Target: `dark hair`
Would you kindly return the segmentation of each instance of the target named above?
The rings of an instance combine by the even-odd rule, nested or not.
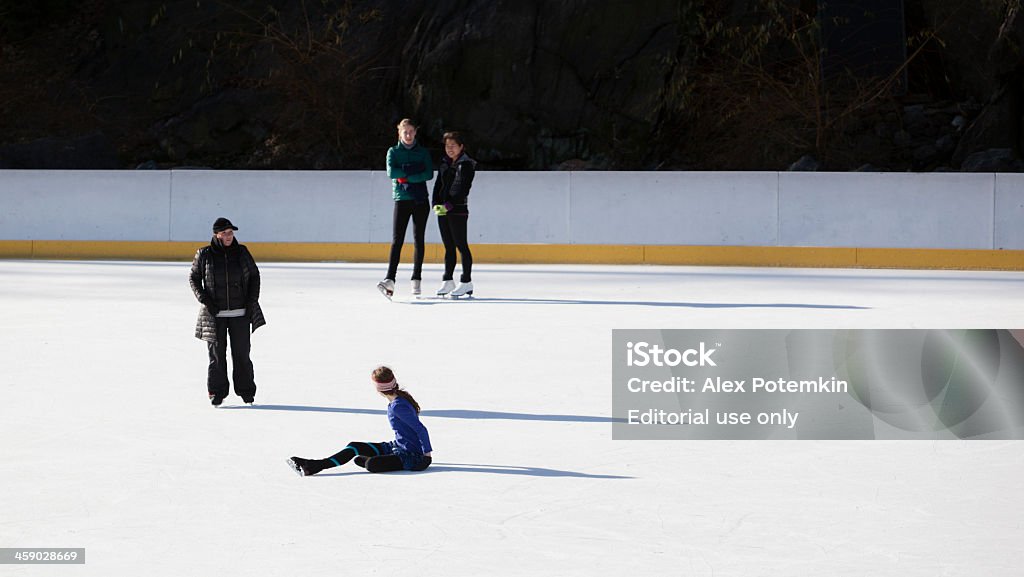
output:
[[[411,394],[404,390],[399,388],[395,392],[396,395],[404,399],[412,405],[417,413],[420,413],[420,406],[416,401],[411,395]]]
[[[386,383],[395,378],[392,370],[388,367],[384,366],[379,366],[372,372],[372,377],[375,382],[382,383]],[[400,388],[396,381],[395,388],[390,393],[404,399],[412,405],[418,414],[421,410],[419,405],[410,393]]]
[[[449,140],[453,140],[457,144],[461,146],[465,146],[465,142],[461,133],[456,131],[452,131],[448,132],[445,132],[442,139],[444,143]]]

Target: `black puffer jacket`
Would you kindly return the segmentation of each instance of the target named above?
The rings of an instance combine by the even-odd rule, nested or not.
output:
[[[434,182],[432,205],[438,205],[451,204],[447,214],[458,215],[468,215],[468,198],[475,174],[476,161],[465,154],[463,154],[453,162],[447,157],[440,163],[437,177]]]
[[[260,273],[253,258],[246,247],[235,241],[231,247],[225,248],[214,238],[209,245],[199,249],[195,255],[190,274],[190,287],[201,305],[195,331],[196,338],[210,342],[216,342],[216,320],[210,309],[221,310],[245,308],[253,331],[267,323],[258,301],[260,293]],[[234,279],[231,275],[239,275],[241,279]]]

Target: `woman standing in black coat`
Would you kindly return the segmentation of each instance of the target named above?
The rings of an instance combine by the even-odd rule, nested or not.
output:
[[[433,209],[437,217],[440,235],[445,249],[443,283],[437,292],[438,297],[448,296],[454,298],[473,294],[472,271],[473,258],[468,243],[468,198],[475,174],[476,162],[466,154],[464,140],[459,132],[446,132],[443,136],[445,156],[439,166],[438,176],[435,180],[432,198]],[[462,257],[462,271],[459,284],[456,288],[453,278],[456,261],[456,250]]]
[[[191,268],[190,287],[201,305],[195,333],[196,338],[207,341],[209,357],[207,386],[210,402],[218,407],[229,392],[226,355],[227,344],[230,339],[235,393],[247,404],[253,404],[256,391],[253,368],[250,358],[250,334],[266,323],[258,301],[260,292],[260,273],[253,258],[245,246],[237,242],[234,236],[235,227],[228,219],[221,217],[214,222],[211,242],[197,251]]]

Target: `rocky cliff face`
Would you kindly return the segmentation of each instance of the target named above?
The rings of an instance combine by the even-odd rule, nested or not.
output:
[[[221,168],[363,168],[379,166],[400,117],[421,121],[421,141],[439,151],[443,130],[465,131],[475,157],[491,169],[783,169],[805,154],[817,161],[799,164],[823,169],[936,170],[1018,170],[1021,151],[1024,23],[1019,0],[983,3],[982,9],[959,0],[905,0],[911,59],[909,94],[870,101],[824,131],[801,121],[809,114],[769,114],[787,107],[767,91],[745,99],[752,85],[728,78],[716,84],[699,81],[731,72],[701,58],[715,49],[705,32],[719,19],[739,31],[756,30],[766,0],[569,0],[565,2],[486,0],[323,1],[318,3],[230,1],[91,0],[79,3],[50,0],[27,12],[4,12],[0,89],[0,167],[207,166]],[[777,8],[814,15],[814,1],[774,0]],[[682,77],[692,86],[732,87],[732,94],[680,90]],[[787,71],[763,70],[784,80]]]
[[[638,165],[647,154],[646,144],[656,128],[658,104],[680,39],[677,31],[678,3],[666,0],[544,2],[540,0],[474,1],[449,0],[431,3],[402,52],[402,97],[413,114],[425,120],[425,127],[435,135],[448,128],[460,128],[473,132],[478,156],[490,163],[515,168],[547,168],[571,159],[583,159],[597,165]]]

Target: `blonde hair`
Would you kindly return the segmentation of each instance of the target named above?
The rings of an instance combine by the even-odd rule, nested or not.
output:
[[[412,120],[408,118],[403,118],[398,124],[396,128],[400,129],[406,126],[410,127],[415,130],[419,129]]]

